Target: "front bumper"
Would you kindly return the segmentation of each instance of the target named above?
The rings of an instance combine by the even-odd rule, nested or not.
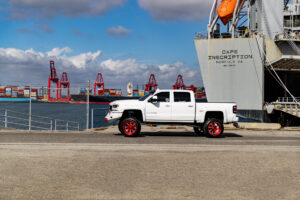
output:
[[[116,112],[110,111],[105,117],[105,121],[108,122],[112,122],[120,119],[121,118],[123,113],[121,112]]]

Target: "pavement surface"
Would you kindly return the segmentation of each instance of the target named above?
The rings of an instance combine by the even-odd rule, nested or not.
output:
[[[121,199],[243,199],[300,199],[300,131],[281,131],[277,130],[265,131],[241,130],[230,129],[226,130],[223,138],[208,138],[195,136],[189,127],[144,127],[142,128],[143,136],[135,138],[126,138],[118,133],[117,126],[97,131],[81,132],[59,132],[55,133],[6,130],[0,131],[0,199]]]

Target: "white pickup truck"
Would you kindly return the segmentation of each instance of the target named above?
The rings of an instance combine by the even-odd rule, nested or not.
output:
[[[220,137],[223,133],[224,128],[223,124],[233,123],[237,124],[238,118],[236,115],[237,111],[237,106],[233,103],[199,103],[195,101],[194,93],[192,91],[184,90],[157,90],[155,93],[144,96],[137,100],[125,100],[115,101],[110,103],[110,110],[104,119],[109,122],[116,120],[119,120],[119,131],[126,136],[139,136],[141,129],[141,123],[158,124],[176,124],[193,126],[196,134],[201,135],[203,134],[209,137]]]

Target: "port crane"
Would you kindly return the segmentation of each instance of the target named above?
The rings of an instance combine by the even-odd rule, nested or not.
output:
[[[94,95],[103,95],[104,93],[104,83],[102,75],[102,73],[98,73],[97,76],[96,80],[94,84]]]
[[[52,60],[50,60],[50,74],[48,80],[48,101],[58,101],[59,93],[59,80],[57,76],[56,70],[54,65],[54,61]],[[55,91],[56,95],[55,98],[52,98],[51,93],[52,83],[55,84],[56,84],[56,88],[53,88],[57,91]]]
[[[177,78],[176,82],[173,86],[173,89],[180,89],[184,90],[186,87],[184,83],[182,75],[178,75]]]
[[[66,72],[63,72],[59,85],[59,100],[62,101],[69,101],[70,99],[70,85],[67,74]],[[62,90],[63,88],[67,88],[67,96],[63,97],[62,96]]]
[[[155,75],[153,74],[151,74],[149,78],[148,82],[145,87],[145,92],[147,92],[156,91],[158,86],[157,81],[156,83]]]

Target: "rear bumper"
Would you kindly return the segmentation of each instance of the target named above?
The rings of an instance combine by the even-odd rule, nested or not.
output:
[[[120,119],[121,118],[123,113],[121,112],[114,112],[110,111],[105,117],[105,121],[108,122],[112,122]]]

